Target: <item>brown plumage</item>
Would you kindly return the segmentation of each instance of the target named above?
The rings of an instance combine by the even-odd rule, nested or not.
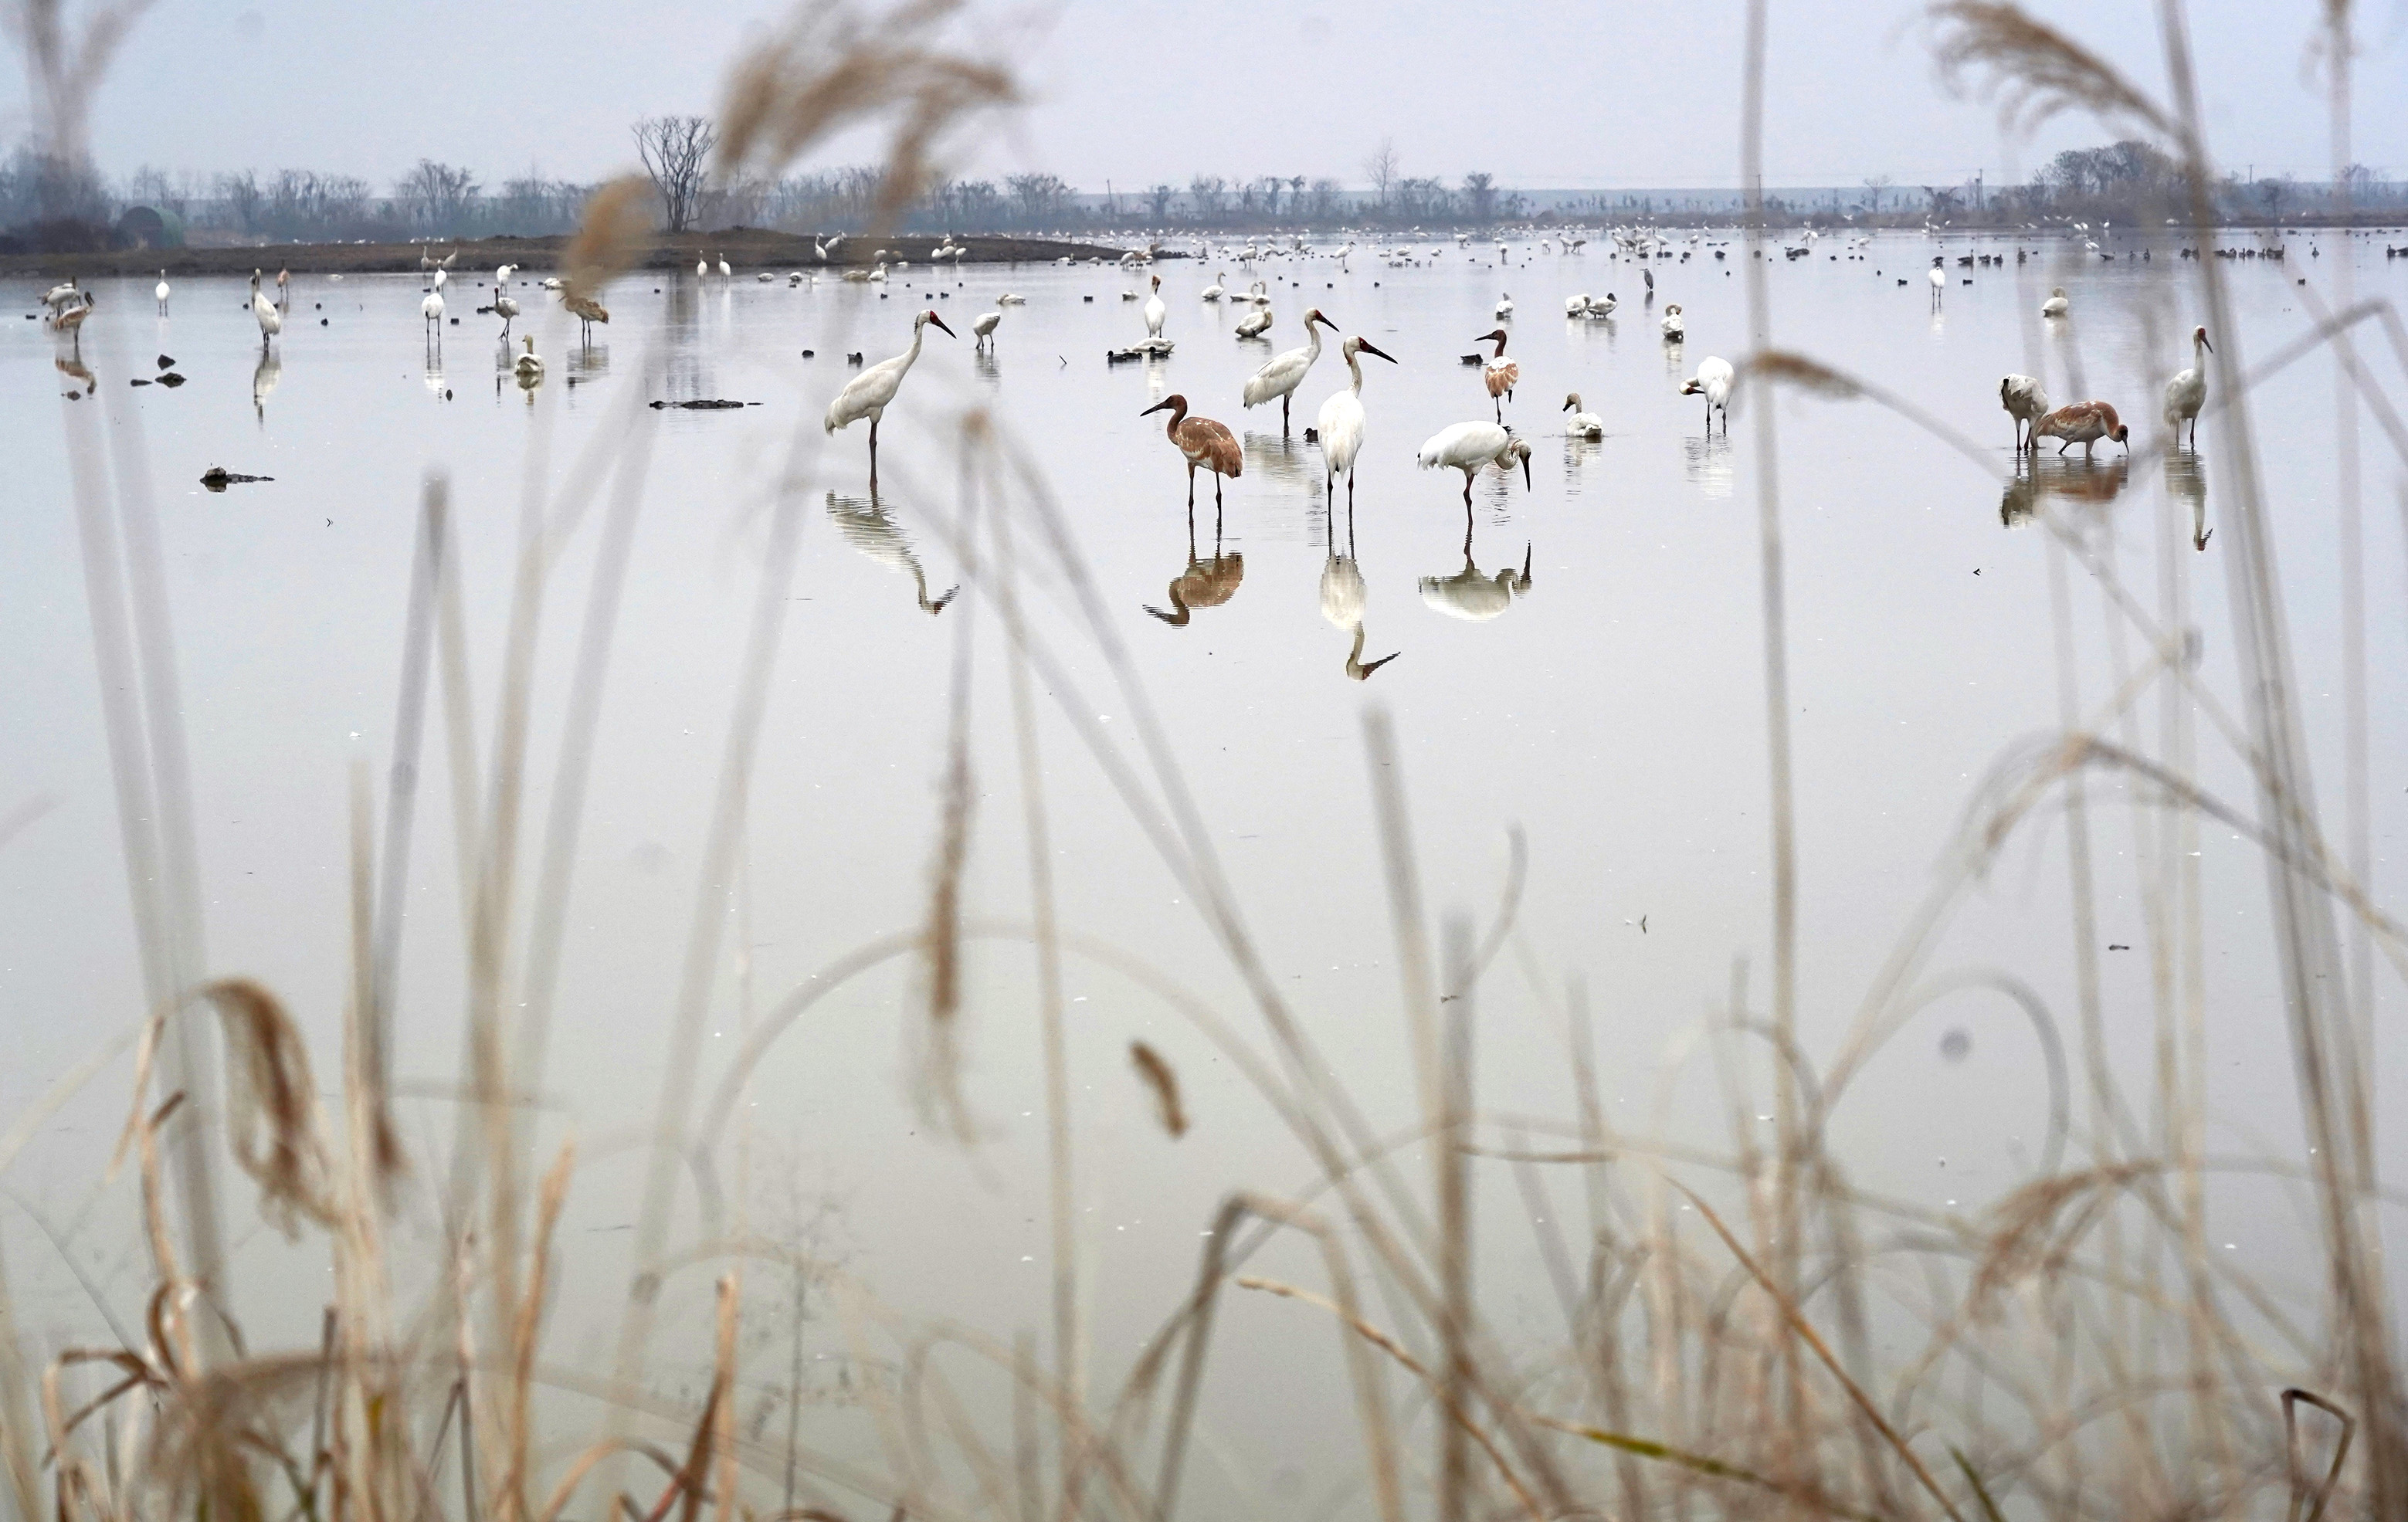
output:
[[[1510,400],[1520,375],[1518,364],[1505,359],[1508,334],[1500,328],[1474,341],[1496,343],[1496,354],[1484,365],[1484,379],[1487,392],[1497,408],[1498,422],[1501,423],[1501,398]]]
[[[1188,625],[1193,610],[1221,607],[1232,598],[1241,583],[1244,571],[1243,553],[1220,553],[1216,543],[1216,554],[1209,560],[1198,560],[1192,555],[1185,572],[1169,582],[1166,594],[1172,607],[1168,610],[1146,604],[1145,610],[1161,621],[1178,627]]]
[[[581,328],[581,338],[590,335],[590,325],[597,322],[607,324],[609,321],[609,312],[600,302],[571,288],[563,292],[564,307],[580,321]]]
[[[1222,478],[1235,479],[1242,475],[1243,452],[1232,432],[1215,420],[1188,416],[1187,399],[1176,393],[1139,414],[1142,416],[1168,409],[1172,413],[1166,426],[1167,437],[1182,453],[1188,467],[1189,506],[1194,504],[1193,477],[1198,467],[1214,473],[1216,507],[1222,500]]]
[[[2095,400],[2068,405],[2044,414],[2031,428],[2031,438],[2057,438],[2062,440],[2059,452],[2062,455],[2073,441],[2085,444],[2086,458],[2091,458],[2096,442],[2103,438],[2128,445],[2128,428],[2121,423],[2114,407],[2103,401]]]

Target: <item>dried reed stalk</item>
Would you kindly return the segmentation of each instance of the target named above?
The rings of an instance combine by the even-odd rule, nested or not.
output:
[[[2002,128],[2013,135],[2028,134],[2061,113],[2080,111],[2110,121],[2123,120],[2169,137],[2178,129],[2167,112],[2100,57],[2013,4],[1981,0],[1942,0],[1927,12],[1938,30],[1931,48],[1944,81],[1961,90],[1965,75],[1978,71],[1986,75],[1982,93],[1998,102]]]
[[[1129,1049],[1130,1060],[1140,1081],[1154,1100],[1157,1121],[1168,1135],[1176,1140],[1183,1137],[1188,1127],[1188,1122],[1182,1106],[1177,1074],[1167,1061],[1143,1041],[1132,1041]]]

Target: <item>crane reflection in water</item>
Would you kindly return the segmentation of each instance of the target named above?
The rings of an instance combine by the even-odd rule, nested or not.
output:
[[[1196,541],[1195,510],[1191,502],[1187,512],[1188,544],[1186,570],[1168,582],[1167,600],[1172,605],[1168,610],[1147,604],[1143,610],[1165,624],[1183,627],[1189,624],[1194,610],[1224,606],[1234,596],[1245,574],[1243,554],[1223,553],[1223,515],[1217,503],[1215,510],[1214,554],[1208,560],[1198,557]]]
[[[826,495],[826,510],[846,542],[872,561],[911,578],[919,610],[933,616],[941,612],[959,592],[958,584],[931,598],[924,570],[908,537],[873,490],[868,497],[846,496],[830,490]]]
[[[2113,503],[2123,492],[2128,481],[2131,462],[2128,456],[2086,460],[2076,457],[2059,459],[2042,456],[2020,465],[2005,485],[1999,509],[2001,524],[2012,528],[2028,522],[2042,506],[2055,505],[2095,515]]]
[[[1335,523],[1331,524],[1325,564],[1318,585],[1322,615],[1341,632],[1351,634],[1352,644],[1342,668],[1350,680],[1366,681],[1378,669],[1397,658],[1398,651],[1366,663],[1361,659],[1366,640],[1364,623],[1367,602],[1366,582],[1354,555],[1353,500],[1351,491],[1346,517],[1345,553],[1340,553]]]

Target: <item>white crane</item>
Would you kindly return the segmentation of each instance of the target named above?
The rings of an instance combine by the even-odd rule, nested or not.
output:
[[[1935,308],[1940,304],[1946,286],[1947,278],[1943,266],[1943,256],[1934,255],[1931,267],[1926,272]]]
[[[848,383],[833,399],[824,420],[824,430],[830,435],[865,417],[870,421],[869,442],[872,481],[876,473],[878,430],[884,409],[894,400],[904,379],[920,353],[925,326],[932,323],[950,336],[956,336],[934,309],[926,309],[914,316],[911,344],[903,353],[868,367]]]
[[[1316,433],[1326,461],[1325,501],[1334,496],[1335,479],[1342,473],[1348,481],[1351,513],[1354,485],[1354,467],[1364,436],[1366,414],[1361,398],[1363,377],[1357,355],[1364,352],[1396,364],[1395,360],[1359,335],[1345,338],[1339,348],[1351,374],[1351,386],[1326,398],[1318,412]]]
[[[2070,310],[2070,301],[2064,287],[2053,287],[2052,294],[2042,302],[2040,310],[2044,319],[2065,318]]]
[[[731,279],[733,271],[723,251],[718,258],[716,266],[717,272],[723,280]]]
[[[1308,310],[1303,321],[1309,341],[1306,346],[1278,353],[1245,382],[1240,397],[1247,409],[1276,397],[1283,403],[1283,438],[1288,431],[1291,396],[1320,355],[1322,346],[1315,324],[1330,327],[1333,332],[1337,327],[1317,308]],[[1268,309],[1263,309],[1264,326],[1268,327]]]
[[[1589,440],[1601,439],[1604,431],[1602,419],[1597,414],[1584,409],[1581,395],[1575,392],[1568,395],[1562,410],[1573,413],[1567,425],[1568,435],[1572,438]]]
[[[154,287],[154,293],[159,315],[163,317],[168,315],[169,308],[170,287],[166,278],[166,270],[163,267],[160,271],[160,279]]]
[[[1167,317],[1167,308],[1160,295],[1161,277],[1156,274],[1150,276],[1150,292],[1142,309],[1150,338],[1157,341],[1161,339],[1163,327]]]
[[[698,254],[697,261],[695,271],[696,278],[701,279],[707,277],[709,273],[709,268],[706,256]]]
[[[261,333],[263,351],[266,348],[270,339],[279,334],[283,324],[282,313],[263,294],[261,288],[261,272],[255,269],[251,280],[251,306]],[[437,297],[437,309],[438,316],[440,311],[439,297]]]
[[[998,310],[989,310],[980,315],[972,323],[974,337],[974,348],[991,348],[991,338],[1002,320],[1002,312]]]
[[[2050,410],[2048,398],[2039,380],[2031,376],[2011,373],[2002,378],[2000,390],[2001,405],[2010,415],[2015,430],[2015,448],[2018,453],[2033,447],[2034,441],[2029,433],[2030,426]]]
[[[1707,431],[1712,434],[1715,410],[1720,409],[1723,414],[1724,432],[1727,433],[1727,401],[1734,383],[1735,372],[1730,364],[1717,356],[1708,356],[1700,362],[1697,374],[1683,385],[1681,395],[1701,395],[1705,398]]]
[[[492,304],[492,310],[503,320],[503,336],[507,340],[511,323],[521,309],[515,299],[497,290]]]
[[[1492,465],[1509,472],[1517,460],[1526,475],[1526,490],[1530,489],[1530,446],[1501,424],[1469,421],[1449,426],[1425,442],[1416,455],[1421,468],[1456,468],[1465,474],[1464,499],[1468,512],[1470,507],[1472,483],[1481,469]]]
[[[2205,355],[2213,351],[2205,328],[2200,326],[2194,329],[2194,362],[2192,366],[2179,372],[2167,383],[2164,393],[2164,416],[2179,445],[2182,438],[2182,424],[2189,423],[2191,446],[2196,449],[2196,423],[2207,395]]]
[[[422,303],[422,317],[430,332],[437,328],[445,314],[445,304],[440,291],[427,294]],[[264,304],[255,293],[253,298],[255,309]],[[267,331],[266,320],[262,318],[263,334]]]

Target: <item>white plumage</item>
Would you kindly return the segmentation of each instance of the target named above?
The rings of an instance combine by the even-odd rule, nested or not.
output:
[[[2035,442],[2029,435],[2029,425],[2051,410],[2047,396],[2037,378],[2020,374],[2009,374],[2002,379],[2000,385],[2001,405],[2009,413],[2015,428],[2015,447],[2020,452],[2033,446]]]
[[[441,322],[445,312],[444,299],[439,292],[431,292],[422,301],[422,317],[429,328],[433,328]],[[267,330],[266,319],[261,318],[264,335]],[[261,305],[261,300],[254,292],[254,307]]]
[[[1150,279],[1150,293],[1142,309],[1150,338],[1160,339],[1167,316],[1167,308],[1159,294],[1161,277],[1154,274]]]
[[[1249,409],[1276,397],[1283,402],[1283,434],[1288,427],[1290,398],[1321,353],[1321,343],[1315,324],[1336,328],[1317,308],[1307,311],[1304,320],[1308,339],[1306,346],[1278,353],[1245,381],[1241,395],[1243,405]],[[1262,312],[1268,327],[1268,308]]]
[[[2070,309],[2070,301],[2064,287],[2054,287],[2051,296],[2043,301],[2040,309],[2042,318],[2062,318],[2068,315]]]
[[[2205,328],[2201,325],[2194,330],[2194,362],[2192,366],[2177,373],[2167,384],[2164,393],[2164,418],[2180,443],[2183,424],[2186,421],[2190,426],[2190,441],[2195,449],[2197,418],[2205,401],[2207,391],[2205,355],[2212,351]]]
[[[159,316],[168,315],[170,286],[165,278],[166,272],[164,268],[160,272],[160,279],[154,287],[154,294],[157,304]]]
[[[1334,481],[1340,473],[1348,479],[1351,507],[1354,482],[1353,470],[1365,434],[1366,413],[1361,398],[1363,379],[1357,353],[1368,352],[1395,364],[1394,359],[1359,336],[1344,338],[1340,350],[1351,373],[1351,386],[1326,398],[1317,416],[1316,432],[1325,459],[1326,476],[1325,486],[1326,499],[1334,495]]]
[[[1602,420],[1598,415],[1584,409],[1581,395],[1577,393],[1568,394],[1563,409],[1573,414],[1566,426],[1570,437],[1590,440],[1600,439],[1604,431]]]
[[[911,344],[902,354],[869,366],[849,383],[833,399],[824,420],[824,430],[830,435],[866,417],[870,422],[870,449],[873,481],[875,477],[878,427],[885,408],[894,400],[907,373],[920,355],[925,325],[933,323],[952,337],[953,333],[938,313],[930,309],[914,316]]]
[[[1513,437],[1511,430],[1498,424],[1476,421],[1453,424],[1426,441],[1417,453],[1417,464],[1423,468],[1455,468],[1465,474],[1464,498],[1468,510],[1470,504],[1471,485],[1480,469],[1492,465],[1509,470],[1517,459],[1526,474],[1526,490],[1530,484],[1530,449],[1526,442]]]
[[[261,293],[261,272],[255,269],[251,281],[251,302],[253,314],[260,328],[264,350],[271,338],[280,333],[282,325],[282,312]],[[439,297],[429,297],[437,303],[437,309],[438,316],[440,311]]]
[[[1684,341],[1684,308],[1678,304],[1671,304],[1667,306],[1660,322],[1661,331],[1665,341],[1676,343]]]
[[[1700,362],[1697,375],[1684,384],[1681,394],[1684,395],[1703,395],[1706,405],[1707,430],[1712,431],[1714,412],[1722,409],[1725,431],[1727,431],[1727,402],[1735,378],[1733,366],[1717,356],[1708,356]]]
[[[990,310],[980,315],[973,323],[974,345],[982,347],[986,345],[1002,320],[1001,310]]]

